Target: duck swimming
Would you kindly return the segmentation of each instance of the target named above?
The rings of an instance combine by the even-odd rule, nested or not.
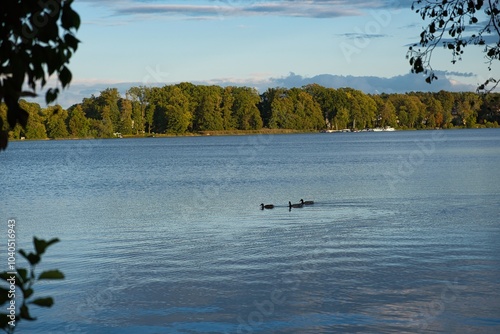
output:
[[[274,207],[274,205],[272,204],[266,204],[266,205],[263,203],[261,203],[261,210],[268,209],[273,209]]]
[[[302,203],[292,204],[289,200],[289,206],[290,210],[292,208],[302,208],[303,206],[303,204]]]
[[[304,201],[302,198],[300,201],[302,205],[313,205],[314,203],[314,201]]]

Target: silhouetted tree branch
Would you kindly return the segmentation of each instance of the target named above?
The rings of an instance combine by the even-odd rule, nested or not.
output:
[[[4,101],[8,107],[7,122],[11,129],[18,123],[25,127],[28,119],[28,113],[19,106],[19,98],[27,96],[36,96],[37,83],[41,88],[45,86],[49,77],[55,73],[62,87],[67,87],[72,79],[72,75],[67,65],[72,55],[77,49],[79,41],[75,36],[80,24],[80,16],[71,8],[73,0],[40,0],[36,1],[22,0],[11,0],[7,1],[0,1],[0,102]],[[0,118],[0,150],[5,149],[7,145],[7,130]],[[60,88],[50,88],[46,93],[46,102],[50,103],[56,99]],[[22,90],[26,83],[28,90]]]
[[[428,20],[430,24],[420,33],[420,42],[410,46],[407,54],[413,73],[423,73],[427,75],[426,81],[430,83],[437,78],[431,65],[432,56],[436,47],[440,45],[451,52],[453,65],[460,60],[467,46],[474,45],[483,48],[487,66],[490,71],[494,62],[500,60],[500,5],[498,0],[418,0],[413,2],[412,9],[421,16],[422,20]],[[478,92],[492,91],[498,84],[498,78],[491,77],[478,87]]]

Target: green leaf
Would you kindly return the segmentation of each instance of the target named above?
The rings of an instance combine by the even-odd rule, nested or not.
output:
[[[72,76],[72,75],[69,69],[65,66],[63,66],[63,67],[59,73],[59,79],[61,82],[63,88],[67,86],[71,82]]]
[[[54,88],[51,88],[47,90],[46,95],[46,103],[48,104],[56,100],[59,92],[59,90],[58,88],[52,89]]]
[[[77,12],[74,11],[70,6],[70,2],[66,2],[62,9],[63,11],[61,18],[61,25],[64,29],[69,30],[72,28],[78,29],[80,25],[80,18]]]
[[[48,241],[46,246],[47,248],[52,245],[60,241],[60,239],[56,238],[54,238]]]
[[[39,280],[44,279],[64,279],[64,274],[58,270],[57,269],[55,270],[51,270],[42,272],[39,276],[38,278]]]
[[[69,33],[68,33],[64,35],[64,39],[66,44],[75,51],[77,50],[78,44],[81,42],[71,34]]]
[[[20,308],[20,318],[28,320],[36,320],[36,318],[31,317],[31,315],[29,313],[29,307],[28,309],[27,305],[22,305]]]
[[[30,252],[31,253],[27,254],[26,253],[23,249],[19,250],[19,254],[25,258],[31,265],[37,265],[40,260],[40,256],[37,255]]]
[[[0,328],[1,328],[5,330],[10,327],[8,323],[10,321],[11,321],[9,317],[8,318],[8,314],[4,313],[0,313]],[[8,333],[7,330],[6,332]]]
[[[32,295],[34,291],[32,291],[34,290],[30,288],[24,291],[24,298],[27,299]]]
[[[46,249],[47,245],[47,243],[45,240],[34,237],[33,240],[34,245],[36,253],[40,255],[44,253]]]
[[[0,278],[4,280],[8,279],[11,275],[7,274],[7,272],[1,272],[0,274]]]
[[[53,298],[49,297],[44,297],[46,298],[38,298],[30,302],[30,304],[33,304],[44,307],[51,307],[54,303]]]
[[[28,270],[23,268],[18,268],[20,269],[17,269],[18,276],[21,278],[22,282],[26,282],[28,279]]]
[[[8,298],[8,294],[9,290],[5,288],[1,287],[0,288],[0,305],[2,305],[6,302],[10,300],[10,298]]]

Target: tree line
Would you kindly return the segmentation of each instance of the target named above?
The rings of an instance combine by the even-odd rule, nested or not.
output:
[[[18,125],[8,133],[11,139],[80,138],[107,138],[119,135],[140,135],[167,134],[179,135],[209,131],[253,130],[270,129],[289,129],[301,131],[316,131],[324,129],[369,128],[390,126],[399,129],[425,129],[463,127],[497,127],[500,120],[500,93],[481,94],[466,92],[455,93],[442,91],[436,93],[416,92],[401,94],[384,94],[372,95],[350,88],[333,89],[314,84],[298,88],[270,88],[261,94],[255,89],[247,87],[228,87],[197,85],[188,82],[160,87],[131,87],[122,97],[116,88],[105,89],[97,96],[93,95],[65,110],[59,105],[43,108],[38,104],[20,100],[20,106],[30,114],[26,127]],[[7,116],[7,107],[3,103],[0,107],[0,116],[5,120]]]

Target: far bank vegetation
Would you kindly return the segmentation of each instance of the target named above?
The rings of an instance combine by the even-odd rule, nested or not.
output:
[[[372,95],[350,88],[333,89],[314,84],[298,88],[270,88],[260,95],[257,90],[247,87],[228,87],[195,85],[188,82],[160,87],[131,87],[123,97],[116,88],[105,89],[97,96],[93,95],[65,110],[59,105],[42,108],[39,104],[21,101],[21,106],[30,113],[26,129],[18,125],[8,134],[11,139],[82,138],[109,138],[119,136],[141,136],[168,135],[300,132],[354,128],[361,129],[390,126],[399,129],[414,129],[498,127],[500,120],[500,93],[493,93],[482,95],[470,92],[455,93],[443,91],[437,93],[417,92],[402,94],[386,94]],[[0,105],[0,116],[6,119],[6,106]]]

